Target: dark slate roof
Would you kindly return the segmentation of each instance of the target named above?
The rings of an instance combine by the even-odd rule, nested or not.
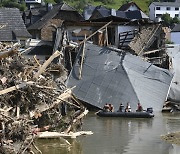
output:
[[[99,20],[103,18],[107,18],[106,19],[111,17],[112,18],[115,20],[119,18],[120,20],[120,18],[123,19],[147,19],[149,18],[145,13],[140,10],[130,11],[125,12],[123,11],[115,11],[116,15],[114,15],[112,14],[110,9],[99,9],[95,11],[94,10],[93,14],[90,19],[91,21],[94,20]],[[98,15],[98,12],[100,16],[96,16],[97,13]]]
[[[65,3],[60,3],[62,4],[54,5],[53,6],[52,10],[49,11],[36,22],[28,27],[28,30],[37,29],[41,29],[48,21],[49,20],[55,17],[59,12],[59,11],[63,11],[67,13],[65,14],[68,14],[68,12],[72,12],[77,15],[81,20],[82,18],[82,16],[74,9]],[[70,19],[72,19],[70,18],[72,17],[67,15],[67,20]],[[73,19],[75,20],[78,18]],[[64,20],[63,18],[62,20]]]
[[[20,11],[16,8],[0,8],[0,41],[16,41],[16,37],[21,37],[30,38],[31,36],[27,30],[22,19],[22,17]]]
[[[101,17],[106,17],[110,15],[110,10],[108,9],[97,9],[97,11],[103,16]]]
[[[156,6],[169,6],[180,7],[180,2],[154,2],[150,4],[154,4]]]
[[[130,19],[148,19],[149,17],[144,13],[140,10],[136,10],[134,11],[127,11],[126,13],[126,17]]]
[[[128,2],[130,3],[127,3],[121,6],[118,10],[120,11],[124,11],[128,10],[128,9],[131,5],[135,5],[139,10],[141,10],[137,4],[133,2]]]
[[[129,19],[116,16],[106,16],[108,17],[104,17],[95,19],[88,20],[90,21],[97,22],[107,22],[111,21],[116,22],[128,22],[131,20]]]
[[[32,8],[30,9],[25,11],[26,15],[27,16],[28,16],[30,12],[31,12],[33,16],[42,16],[46,14],[47,12],[47,8],[45,6],[43,7]]]
[[[126,18],[126,16],[125,12],[121,11],[118,11],[114,10],[116,14],[117,15],[113,15],[111,12],[111,9],[106,9],[102,8],[104,9],[98,9],[93,12],[91,18],[90,16],[90,20],[98,19],[99,18],[103,18],[107,17],[114,16],[122,18]],[[98,17],[97,15],[98,13]]]
[[[172,30],[171,32],[180,32],[180,24],[177,24]]]
[[[29,50],[31,51],[27,54],[30,55],[52,55],[53,49],[53,47],[48,45],[40,45],[42,46],[37,46]]]

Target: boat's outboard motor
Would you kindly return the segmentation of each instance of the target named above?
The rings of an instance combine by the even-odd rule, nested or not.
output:
[[[151,107],[149,108],[147,108],[147,112],[149,113],[153,113],[153,108]]]

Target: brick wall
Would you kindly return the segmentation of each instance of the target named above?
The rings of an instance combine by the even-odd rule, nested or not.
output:
[[[49,41],[53,41],[53,34],[57,33],[56,32],[56,29],[52,26],[50,25],[56,25],[56,27],[59,27],[61,25],[62,21],[63,20],[57,19],[53,19],[49,20],[46,24],[41,30],[41,40]]]

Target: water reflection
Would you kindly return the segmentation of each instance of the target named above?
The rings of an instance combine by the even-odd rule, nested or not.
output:
[[[94,115],[94,113],[90,113],[84,120],[83,129],[87,131],[90,130],[94,132],[94,135],[84,137],[84,136],[78,138],[70,141],[73,146],[69,147],[60,142],[60,140],[42,140],[38,141],[38,146],[42,150],[43,154],[60,154],[58,153],[67,154],[92,154],[90,153],[99,154],[179,154],[180,146],[168,144],[160,139],[160,136],[174,131],[179,131],[180,125],[180,116],[176,115],[156,113],[154,119],[139,119],[117,118],[101,118]]]
[[[71,145],[70,146],[68,145],[60,139],[39,139],[35,142],[37,146],[40,150],[41,150],[43,154],[60,154],[58,153],[65,154],[82,154],[82,149],[81,144],[75,139],[71,139],[67,141],[69,141]]]

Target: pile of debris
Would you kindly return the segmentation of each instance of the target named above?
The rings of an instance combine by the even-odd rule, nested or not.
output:
[[[9,45],[1,43],[0,46],[1,51],[0,54],[0,98],[0,153],[22,153],[31,151],[31,144],[38,150],[34,143],[34,139],[38,132],[50,130],[54,130],[67,133],[71,131],[76,131],[81,124],[81,119],[86,113],[87,115],[87,110],[81,105],[71,93],[71,89],[66,89],[64,82],[67,76],[67,72],[63,66],[64,65],[51,63],[54,58],[58,57],[61,53],[57,50],[42,66],[34,56],[34,60],[30,60],[26,59],[18,52],[19,48],[19,44],[11,44]],[[17,145],[15,147],[16,143],[22,143]]]

